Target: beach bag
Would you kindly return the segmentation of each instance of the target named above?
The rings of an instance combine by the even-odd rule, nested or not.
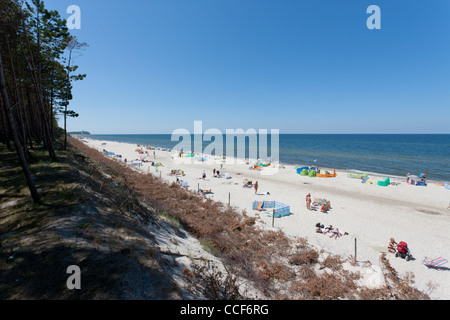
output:
[[[406,243],[402,241],[403,242],[399,242],[397,246],[397,251],[401,253],[406,254],[408,252],[407,247],[407,243]]]

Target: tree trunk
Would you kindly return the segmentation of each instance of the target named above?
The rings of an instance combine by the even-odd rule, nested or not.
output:
[[[5,36],[9,58],[10,60],[12,81],[11,81],[13,89],[11,90],[12,96],[16,103],[17,107],[17,119],[18,129],[20,134],[19,137],[21,141],[24,153],[27,159],[29,157],[29,152],[26,143],[27,135],[26,137],[25,125],[23,119],[23,114],[22,110],[23,108],[17,85],[18,83],[15,70],[13,57],[10,46],[8,37]]]
[[[72,49],[70,49],[68,63],[67,67],[68,87],[66,93],[65,109],[64,114],[64,135],[65,133],[64,142],[64,150],[68,149],[67,148],[67,120],[68,100],[68,96],[70,84],[70,68],[72,52]]]
[[[3,123],[2,130],[4,141],[5,145],[8,150],[12,149],[10,142],[10,137],[6,114],[2,106],[3,106],[3,103],[0,95],[0,104],[2,123]]]
[[[39,203],[40,201],[39,195],[35,186],[32,180],[31,173],[29,169],[17,131],[14,120],[7,92],[2,60],[0,52],[0,89],[1,97],[3,102],[2,105],[9,123],[15,146],[16,151],[21,165],[34,203]]]
[[[53,161],[57,160],[52,140],[51,135],[48,118],[45,109],[43,101],[42,86],[41,88],[42,83],[37,78],[36,71],[36,67],[34,61],[33,53],[28,36],[26,29],[24,29],[25,33],[25,39],[30,53],[30,57],[31,63],[28,63],[30,75],[35,89],[38,108],[39,112],[40,111],[43,124],[43,142],[47,145],[50,157]],[[26,56],[25,59],[27,61]]]

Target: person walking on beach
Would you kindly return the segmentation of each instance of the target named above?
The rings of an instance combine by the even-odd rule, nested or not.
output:
[[[216,177],[216,170],[214,167],[213,172],[213,177]]]
[[[309,193],[306,197],[306,206],[308,210],[310,210],[311,200],[311,194]]]
[[[255,195],[257,193],[258,189],[258,181],[256,181],[254,186],[255,190]]]

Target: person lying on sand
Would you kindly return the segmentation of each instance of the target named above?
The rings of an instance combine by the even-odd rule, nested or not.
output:
[[[316,225],[316,231],[317,233],[328,234],[332,234],[328,237],[338,239],[336,238],[341,237],[344,235],[348,235],[348,233],[342,231],[337,228],[335,228],[331,225],[330,225],[326,227],[323,225],[319,223],[317,224]]]
[[[330,230],[331,233],[330,238],[335,238],[336,240],[339,236],[339,238],[343,236],[344,235],[348,235],[348,233],[347,232],[343,232],[337,228]]]
[[[211,189],[207,190],[203,189],[199,189],[199,193],[204,194],[208,194],[212,193]]]
[[[316,232],[319,233],[326,234],[332,230],[333,229],[332,225],[326,226],[326,228],[323,224],[317,223],[316,226]]]

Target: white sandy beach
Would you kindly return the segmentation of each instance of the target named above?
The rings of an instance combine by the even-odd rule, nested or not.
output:
[[[267,168],[262,171],[250,170],[250,164],[224,164],[223,170],[214,159],[205,162],[195,161],[191,158],[185,158],[185,164],[171,152],[155,150],[156,159],[152,150],[145,154],[138,154],[136,144],[94,140],[88,138],[84,141],[91,147],[100,151],[105,150],[122,155],[121,162],[126,158],[128,164],[143,157],[148,160],[162,163],[164,167],[159,167],[158,171],[148,163],[143,163],[142,172],[154,174],[169,182],[176,181],[176,177],[168,175],[172,169],[184,169],[185,176],[179,178],[188,182],[191,189],[210,189],[213,193],[206,196],[225,203],[231,200],[231,205],[246,211],[250,216],[260,216],[259,222],[272,229],[272,217],[265,213],[252,210],[252,202],[258,200],[275,200],[290,206],[291,215],[275,219],[275,228],[283,230],[287,235],[306,238],[310,244],[320,250],[339,255],[344,259],[355,254],[355,238],[357,242],[357,253],[358,267],[369,261],[375,269],[380,263],[379,259],[382,252],[387,252],[387,244],[392,236],[397,242],[406,241],[414,258],[409,261],[387,254],[390,263],[401,276],[411,272],[415,277],[415,286],[420,290],[429,294],[432,299],[450,299],[450,263],[445,264],[440,270],[429,269],[421,263],[425,257],[432,258],[442,257],[450,259],[450,217],[450,212],[447,208],[450,200],[450,190],[429,181],[427,186],[412,186],[405,183],[403,179],[391,177],[391,181],[399,181],[400,185],[383,187],[377,185],[377,181],[385,178],[369,175],[373,184],[362,184],[360,179],[348,178],[346,172],[337,171],[338,176],[334,178],[323,178],[297,175],[294,165],[285,165],[275,174],[269,175],[271,168]],[[331,201],[331,209],[326,213],[320,212],[320,207],[315,212],[306,209],[305,197],[310,192],[312,199],[323,198]],[[317,234],[315,225],[319,222],[337,227],[349,234],[337,239],[330,239],[327,235]],[[259,183],[258,193],[270,192],[270,195],[256,195],[254,189],[242,188],[245,177]],[[230,174],[231,179],[213,178],[213,169]],[[205,180],[201,179],[203,170],[207,176]],[[430,293],[430,285],[437,286]]]

